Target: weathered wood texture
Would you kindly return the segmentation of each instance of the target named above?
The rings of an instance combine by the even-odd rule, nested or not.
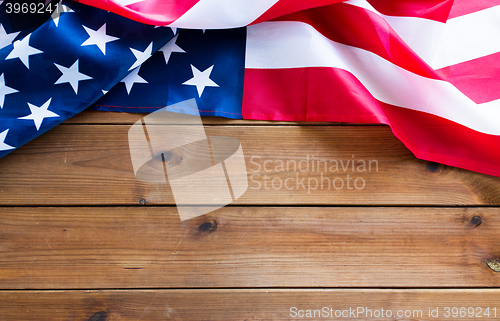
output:
[[[332,289],[313,290],[309,289],[263,289],[248,290],[230,289],[212,290],[175,290],[59,291],[18,291],[0,292],[0,315],[3,320],[71,320],[94,321],[123,320],[275,320],[305,319],[310,320],[329,319],[379,320],[497,320],[500,312],[500,290],[434,290]],[[298,318],[299,314],[307,317],[309,309],[311,316],[317,309],[316,318]],[[348,315],[336,318],[334,313]],[[429,316],[438,313],[439,318]],[[453,317],[455,312],[460,317]],[[323,318],[318,317],[321,311]],[[485,317],[489,312],[490,318]],[[445,317],[449,313],[450,317]]]
[[[250,180],[248,191],[234,204],[247,205],[299,204],[304,205],[388,205],[500,205],[500,179],[468,171],[418,160],[394,136],[387,127],[377,126],[354,127],[324,126],[206,126],[207,135],[223,135],[237,137],[241,142],[245,156]],[[149,205],[175,204],[169,184],[148,184],[136,180],[133,172],[128,145],[128,125],[61,125],[20,149],[0,160],[0,205],[137,205],[143,200]],[[366,163],[364,170],[357,166]]]
[[[242,207],[225,207],[213,213],[181,222],[174,207],[147,207],[143,207],[37,208],[0,208],[0,288],[7,289],[178,288],[223,287],[496,287],[500,285],[500,274],[487,265],[500,257],[500,210],[495,208],[416,208]]]

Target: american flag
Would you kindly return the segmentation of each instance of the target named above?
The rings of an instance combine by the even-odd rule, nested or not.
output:
[[[32,32],[22,37],[18,37],[18,33],[11,30],[12,24],[5,15],[0,30],[4,42],[16,41],[0,49],[0,158],[88,107],[127,75],[128,72],[141,64],[173,37],[171,28],[156,28],[95,8],[74,3],[64,7],[65,13],[51,18]],[[5,1],[0,8],[6,10]]]
[[[52,58],[47,54],[55,43],[50,41],[28,42],[35,49],[22,59],[34,65],[33,77],[48,79],[43,97],[23,98],[21,93],[35,92],[38,82],[25,91],[22,77],[6,70],[1,81],[5,107],[0,114],[10,105],[27,107],[10,118],[17,123],[0,128],[0,148],[14,148],[26,142],[10,132],[21,122],[28,123],[38,131],[52,127],[62,120],[95,102],[94,107],[107,110],[147,111],[196,96],[201,114],[250,119],[306,121],[332,121],[388,124],[395,134],[417,157],[500,177],[500,84],[498,56],[500,51],[500,1],[400,0],[303,1],[281,0],[237,1],[221,0],[177,1],[80,0],[80,2],[111,11],[142,22],[170,27],[158,28],[137,25],[147,39],[142,44],[118,46],[125,39],[124,30],[101,29],[104,21],[90,25],[75,18],[74,27],[80,30],[72,44],[78,47],[67,60],[57,60],[49,67],[38,67],[38,63]],[[116,49],[112,65],[120,72],[94,72],[79,54],[91,49],[104,54],[102,47]],[[64,102],[66,114],[56,107],[57,92],[65,90],[80,98],[77,86],[90,99],[77,99],[82,105],[67,111],[75,99]],[[1,70],[15,59],[21,69],[22,57],[13,57],[11,44],[0,51]],[[95,31],[110,42],[100,46],[86,40]],[[32,38],[49,29],[46,23],[31,34]],[[73,3],[69,6],[76,12],[62,16],[78,15],[81,7]],[[69,81],[64,74],[71,69],[78,79]],[[44,115],[38,128],[34,115]],[[103,11],[102,16],[117,17]],[[110,91],[99,100],[103,90]]]

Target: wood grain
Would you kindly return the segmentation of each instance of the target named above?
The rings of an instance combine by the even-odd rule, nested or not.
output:
[[[249,205],[299,204],[304,205],[496,205],[500,204],[500,178],[493,177],[433,163],[417,160],[394,136],[387,127],[289,126],[206,126],[207,135],[234,136],[241,141],[250,181],[248,191],[234,204]],[[135,205],[144,203],[148,205],[174,205],[174,200],[169,185],[143,183],[135,179],[128,149],[128,125],[61,125],[0,160],[0,204],[17,206],[36,205]],[[358,172],[358,161],[366,162],[365,172]],[[359,178],[358,185],[361,189],[354,188],[354,183]],[[337,162],[338,168],[331,168],[332,162]],[[350,167],[352,160],[356,160],[356,167]],[[370,172],[368,166],[369,162],[374,162]],[[314,156],[316,160],[316,167],[312,169]]]
[[[226,207],[210,214],[181,222],[174,207],[140,207],[70,208],[66,207],[18,208],[0,208],[0,288],[5,289],[71,289],[252,287],[499,287],[500,273],[493,271],[486,262],[500,258],[500,210],[495,208],[422,208],[264,207]]]
[[[108,112],[102,111],[88,110],[74,116],[63,123],[68,124],[124,124],[131,125],[149,113],[137,113],[115,112]],[[292,126],[303,125],[327,126],[336,125],[342,126],[345,125],[355,125],[352,123],[322,122],[303,122],[281,121],[264,121],[254,120],[232,119],[220,117],[203,116],[202,120],[205,125],[249,125],[253,126],[272,125]],[[355,124],[357,126],[384,126],[379,124]]]
[[[203,118],[207,134],[233,136],[242,142],[251,186],[244,195],[232,205],[212,213],[183,222],[179,219],[169,184],[146,184],[135,180],[128,148],[128,128],[146,114],[85,111],[0,160],[0,244],[0,320],[289,320],[292,305],[303,310],[327,307],[340,310],[352,308],[422,310],[423,317],[359,318],[374,320],[439,319],[428,317],[429,307],[440,309],[441,320],[447,307],[495,307],[500,315],[500,207],[500,179],[416,159],[394,136],[386,126],[239,120],[210,117]],[[310,168],[312,156],[325,161],[377,160],[377,171],[361,172],[348,168],[335,172]],[[346,184],[348,176],[365,181],[364,188],[313,188],[314,181],[342,179]],[[287,161],[308,164],[307,170],[276,167]],[[294,188],[275,188],[276,184],[291,178]]]
[[[143,290],[129,291],[125,290],[107,291],[18,291],[0,292],[0,314],[4,320],[72,320],[95,321],[132,320],[239,320],[348,319],[340,317],[335,319],[335,313],[347,315],[352,314],[350,319],[365,320],[479,320],[470,316],[467,311],[470,307],[473,316],[484,315],[480,320],[497,320],[500,312],[500,290],[479,289],[475,290],[400,290],[366,289],[218,289],[205,290]],[[463,308],[465,317],[453,318],[445,318],[447,308]],[[315,318],[299,318],[297,314],[307,315],[309,309],[312,316],[318,310]],[[439,318],[429,317],[430,311],[438,312]],[[485,318],[486,307],[489,307],[490,318]],[[495,309],[497,318],[493,318]],[[318,317],[321,311],[323,318]],[[398,318],[397,313],[404,316]],[[381,314],[385,317],[375,317]]]

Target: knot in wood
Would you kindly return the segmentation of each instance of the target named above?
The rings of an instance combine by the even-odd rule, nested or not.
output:
[[[500,261],[497,259],[490,259],[486,260],[486,263],[490,269],[496,272],[500,272]]]
[[[425,166],[426,170],[432,173],[438,173],[442,171],[444,167],[445,166],[439,163],[433,162],[427,162]]]
[[[478,215],[477,215],[473,217],[472,217],[471,221],[470,221],[473,226],[476,227],[480,226],[482,223],[482,217]]]
[[[101,311],[96,313],[91,317],[86,321],[106,321],[108,316],[106,312],[105,311]]]
[[[216,230],[217,226],[217,222],[214,220],[210,220],[212,221],[208,221],[201,224],[198,228],[201,232],[210,232]]]

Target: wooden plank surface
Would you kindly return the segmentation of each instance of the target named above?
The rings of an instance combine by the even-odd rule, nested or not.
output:
[[[0,315],[5,320],[72,320],[93,321],[126,320],[280,320],[306,319],[310,320],[331,319],[382,320],[497,320],[500,312],[500,290],[471,289],[453,290],[434,290],[430,289],[416,290],[350,289],[322,289],[318,290],[304,289],[220,289],[208,290],[175,290],[59,291],[16,291],[0,292]],[[316,318],[305,317],[314,314],[316,309]],[[342,312],[347,318],[341,317]]]
[[[108,112],[88,110],[74,116],[63,123],[68,124],[124,124],[131,125],[146,115],[147,113]],[[256,126],[275,125],[290,126],[305,125],[326,126],[337,125],[339,126],[354,125],[354,124],[327,122],[302,122],[280,121],[264,121],[252,120],[234,119],[218,117],[203,116],[202,121],[204,125],[247,125]],[[383,126],[385,125],[373,124],[355,124],[357,126]]]
[[[490,262],[498,262],[500,254],[500,210],[496,208],[435,208],[251,207],[226,207],[210,214],[181,222],[174,207],[98,207],[84,208],[72,207],[14,208],[0,208],[0,288],[6,289],[181,288],[236,287],[494,287],[500,286],[500,273],[493,271]]]
[[[493,177],[424,161],[418,160],[397,140],[387,127],[375,126],[356,127],[322,126],[206,126],[207,135],[233,136],[241,140],[250,181],[248,191],[234,204],[249,205],[299,204],[304,205],[495,205],[500,204],[500,178]],[[61,125],[6,157],[0,159],[0,204],[20,206],[33,205],[135,205],[144,203],[148,205],[173,205],[174,201],[169,185],[143,183],[135,179],[128,149],[128,125]],[[354,160],[356,167],[350,166]],[[365,167],[357,167],[364,162]]]
[[[490,318],[482,315],[481,319],[500,319],[500,179],[416,159],[394,136],[387,126],[233,120],[214,117],[203,117],[207,134],[232,136],[241,140],[250,181],[248,191],[236,202],[215,212],[183,222],[179,219],[169,184],[143,184],[135,179],[129,155],[127,133],[130,126],[145,115],[91,111],[82,113],[0,160],[0,320],[277,320],[302,319],[291,314],[290,307],[305,311],[328,307],[338,310],[361,307],[377,310],[422,310],[423,317],[358,317],[367,320],[478,320],[478,308],[490,308]],[[312,155],[318,160],[345,162],[350,160],[377,161],[377,170],[366,172],[340,168],[337,172],[310,168]],[[354,179],[363,178],[364,188],[313,188],[314,180],[348,180],[348,174]],[[445,317],[446,307],[474,308],[475,317]],[[309,163],[307,170],[277,168],[286,161]],[[274,187],[290,178],[305,185],[290,189]],[[439,318],[428,316],[429,307],[439,310]],[[491,314],[496,306],[497,316]]]

